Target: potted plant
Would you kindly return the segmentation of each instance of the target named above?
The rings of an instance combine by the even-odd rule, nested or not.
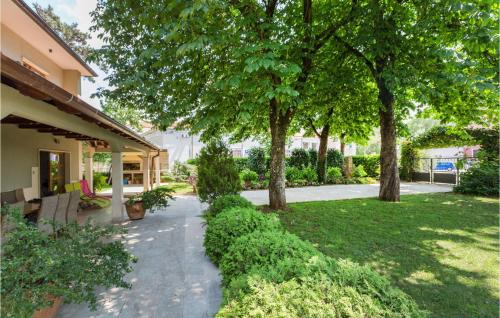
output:
[[[51,317],[57,313],[58,308],[63,300],[68,303],[78,303],[87,302],[92,310],[97,308],[97,298],[94,289],[101,286],[106,288],[117,287],[130,288],[130,284],[123,280],[124,276],[133,270],[131,264],[137,259],[126,251],[122,242],[112,238],[119,234],[123,234],[125,230],[110,226],[96,226],[88,224],[81,226],[75,223],[66,226],[56,225],[60,230],[55,235],[48,235],[42,232],[35,226],[27,223],[18,211],[11,211],[8,216],[15,220],[17,226],[6,235],[2,246],[1,279],[1,296],[2,300],[1,317]]]
[[[173,198],[172,194],[173,190],[169,188],[165,187],[158,187],[158,188],[140,193],[136,195],[131,197],[127,200],[125,204],[128,217],[132,220],[136,220],[143,219],[145,215],[146,209],[153,213],[155,209],[164,207],[168,206],[168,200],[172,200]]]

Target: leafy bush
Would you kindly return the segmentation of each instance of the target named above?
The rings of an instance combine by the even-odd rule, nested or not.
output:
[[[283,259],[272,265],[252,268],[247,275],[240,276],[233,280],[225,290],[226,300],[233,301],[227,308],[247,297],[246,295],[253,294],[252,281],[258,280],[270,283],[277,284],[292,280],[302,285],[308,286],[311,281],[329,281],[340,289],[353,290],[367,302],[376,306],[378,312],[376,316],[389,317],[425,317],[426,313],[419,310],[415,302],[407,295],[399,289],[392,287],[388,280],[366,266],[362,266],[345,260],[336,261],[331,258],[321,255],[312,257],[307,262],[296,258]],[[351,299],[350,305],[358,305],[355,299]],[[334,302],[328,306],[335,306]]]
[[[195,174],[195,166],[189,164],[185,164],[178,161],[174,162],[174,167],[172,172],[174,177],[177,182],[189,180],[188,179],[190,176]]]
[[[256,230],[264,231],[277,230],[280,228],[280,223],[276,216],[266,215],[252,208],[247,208],[235,207],[224,210],[210,221],[210,226],[206,229],[204,244],[206,253],[215,264],[218,264],[220,260],[232,243],[238,238],[244,235],[251,233]]]
[[[309,149],[308,152],[309,161],[309,165],[312,167],[316,167],[318,155],[318,151],[315,149]]]
[[[258,180],[259,178],[258,173],[249,169],[244,169],[244,170],[240,172],[240,179],[246,182],[253,182]]]
[[[174,199],[172,193],[175,191],[167,187],[162,186],[148,191],[143,192],[132,197],[127,200],[126,204],[132,204],[137,201],[143,201],[143,208],[153,213],[155,209],[166,207],[168,206],[168,201]]]
[[[222,141],[211,141],[202,149],[198,158],[198,175],[197,186],[198,194],[202,202],[211,202],[221,196],[229,194],[237,194],[241,188],[239,176],[230,151]]]
[[[307,278],[301,284],[293,280],[277,284],[270,283],[260,279],[251,280],[250,284],[251,292],[240,300],[231,302],[220,310],[216,317],[268,317],[272,318],[285,317],[385,317],[382,310],[369,296],[361,295],[352,288],[344,288],[323,277],[314,278]]]
[[[454,191],[459,193],[480,195],[487,196],[499,196],[499,164],[496,162],[482,162],[472,167],[460,176],[460,180],[459,185],[454,188]]]
[[[420,155],[418,149],[414,147],[411,142],[406,141],[402,145],[401,149],[400,170],[400,176],[401,180],[409,181],[413,181],[413,174],[416,168]]]
[[[301,148],[295,148],[297,149],[293,149],[291,155],[289,159],[289,164],[291,167],[295,167],[299,169],[301,169],[308,166],[309,164],[309,156],[307,151]]]
[[[367,176],[367,174],[365,170],[363,165],[358,165],[360,166],[356,166],[354,170],[353,175],[356,178],[362,178]]]
[[[130,284],[123,279],[126,274],[132,271],[131,263],[136,259],[126,251],[121,240],[112,239],[117,235],[123,234],[125,230],[110,226],[100,226],[88,224],[82,226],[72,223],[64,227],[57,225],[60,230],[56,235],[47,235],[40,231],[37,227],[27,223],[19,211],[8,211],[8,217],[16,221],[16,228],[7,233],[2,243],[1,282],[1,297],[2,301],[1,312],[1,317],[31,317],[34,311],[42,308],[51,306],[53,302],[49,297],[63,297],[67,303],[78,303],[87,302],[90,308],[95,310],[97,305],[96,288],[100,287],[109,288],[113,287],[130,288]]]
[[[288,182],[294,182],[302,178],[302,174],[300,169],[295,167],[286,167],[285,170],[285,177]]]
[[[339,184],[343,183],[344,179],[343,180],[342,172],[341,168],[337,167],[329,167],[327,170],[327,181],[328,183]]]
[[[222,258],[220,262],[220,269],[226,285],[233,279],[240,275],[247,273],[253,266],[273,266],[281,259],[293,257],[306,261],[319,253],[312,245],[287,232],[269,231],[265,232],[255,231],[255,232],[242,236],[235,240],[226,253]]]
[[[266,158],[264,149],[262,148],[254,147],[256,148],[251,148],[248,153],[248,163],[247,165],[249,169],[255,172],[260,176],[264,175],[266,171]]]
[[[367,176],[374,178],[379,178],[380,176],[380,155],[366,155],[362,156],[352,156],[353,164],[356,166],[362,165],[367,174]]]
[[[106,182],[108,177],[106,174],[105,174],[97,172],[94,172],[93,175],[93,189],[100,191],[109,186],[110,185]]]
[[[251,202],[244,198],[239,195],[226,195],[219,197],[213,201],[209,208],[205,212],[204,216],[207,221],[218,215],[219,213],[228,208],[238,207],[245,208],[254,208],[254,206]]]
[[[175,181],[175,177],[171,174],[166,172],[162,172],[160,178],[160,179],[162,183],[171,182]]]
[[[186,162],[187,164],[192,165],[197,165],[197,158],[192,158],[194,159],[188,159]]]
[[[327,167],[335,167],[342,168],[344,159],[343,155],[339,150],[333,149],[328,149],[327,154]]]
[[[301,179],[302,179],[306,180],[309,184],[317,182],[318,177],[315,169],[311,167],[305,167],[301,172]]]
[[[248,158],[239,157],[237,158],[233,158],[233,160],[235,164],[237,171],[240,172],[245,169],[248,169]]]

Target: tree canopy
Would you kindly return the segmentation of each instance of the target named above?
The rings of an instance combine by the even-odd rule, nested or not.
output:
[[[70,47],[84,59],[86,60],[92,49],[88,42],[91,37],[89,33],[80,30],[77,23],[68,24],[62,21],[59,16],[55,14],[53,8],[50,4],[45,8],[35,2],[33,5],[36,12]]]

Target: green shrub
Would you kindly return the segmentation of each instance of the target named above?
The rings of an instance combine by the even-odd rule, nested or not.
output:
[[[210,222],[205,234],[204,244],[206,253],[213,262],[217,265],[230,246],[236,239],[244,235],[251,233],[256,230],[265,231],[277,230],[280,229],[280,221],[273,215],[266,215],[252,208],[246,208],[236,207],[224,210],[213,219]]]
[[[327,182],[329,183],[338,184],[342,184],[344,181],[344,179],[342,175],[342,172],[341,168],[337,167],[329,167],[327,170]]]
[[[237,171],[240,172],[245,169],[248,169],[248,158],[238,157],[240,158],[233,158],[233,160],[235,164]]]
[[[172,173],[175,179],[175,181],[180,182],[188,180],[189,177],[196,174],[196,170],[195,166],[186,163],[182,163],[178,161],[175,161]]]
[[[186,162],[187,164],[192,165],[197,165],[197,158],[192,158],[194,159],[188,159]]]
[[[309,157],[308,153],[305,149],[299,148],[295,148],[297,149],[293,149],[291,155],[289,159],[289,165],[296,168],[301,169],[307,167],[309,164]]]
[[[94,172],[93,175],[93,189],[99,191],[103,190],[104,188],[109,187],[109,184],[106,182],[108,177],[107,175],[102,173],[96,172]]]
[[[239,176],[230,151],[222,141],[211,141],[202,149],[198,158],[198,170],[197,191],[201,201],[210,203],[218,197],[229,194],[238,194],[241,188]]]
[[[415,302],[401,290],[392,286],[388,280],[366,266],[361,266],[355,263],[344,260],[337,261],[321,254],[313,257],[306,261],[296,258],[283,259],[271,265],[251,268],[246,275],[242,275],[232,280],[229,285],[224,291],[225,299],[229,301],[234,300],[238,301],[251,291],[250,283],[252,279],[258,279],[277,284],[294,279],[301,284],[312,278],[325,277],[343,289],[352,289],[375,304],[384,312],[386,317],[424,317],[425,313],[419,310]]]
[[[409,181],[413,181],[413,174],[417,166],[420,155],[418,149],[414,147],[412,143],[408,141],[404,141],[401,147],[400,171],[400,176],[401,180]]]
[[[328,149],[327,154],[327,167],[335,167],[342,168],[344,159],[343,154],[339,151],[335,149]]]
[[[301,179],[302,179],[306,180],[309,184],[317,182],[318,177],[317,174],[316,170],[312,167],[309,166],[309,167],[304,168],[301,172]]]
[[[265,174],[266,170],[266,158],[264,149],[262,148],[254,147],[256,148],[251,148],[248,153],[248,163],[247,165],[249,169],[256,172],[259,176],[263,176]]]
[[[302,174],[300,169],[295,167],[286,167],[285,172],[285,177],[288,182],[294,182],[301,179],[302,178]]]
[[[309,166],[314,167],[316,167],[317,164],[318,152],[316,149],[309,149],[308,152],[309,162]]]
[[[224,282],[227,285],[230,281],[238,276],[246,273],[252,268],[256,266],[272,266],[282,259],[287,258],[297,258],[306,261],[319,253],[312,245],[287,232],[270,231],[264,232],[257,231],[240,237],[234,241],[220,261],[220,270],[222,274]]]
[[[210,206],[205,212],[204,216],[207,220],[211,219],[219,214],[219,213],[228,208],[238,207],[245,208],[254,208],[254,206],[251,202],[244,198],[239,195],[225,195],[215,199]]]
[[[367,174],[365,170],[363,165],[359,165],[354,168],[353,175],[356,178],[362,178],[367,176]]]
[[[244,170],[240,172],[240,179],[246,182],[253,182],[257,181],[259,177],[257,173],[258,172],[253,171],[249,169],[244,169]]]
[[[240,300],[231,302],[220,310],[216,317],[264,317],[275,318],[289,317],[293,318],[308,317],[387,317],[381,308],[369,297],[365,295],[361,295],[351,288],[344,288],[323,277],[309,278],[300,283],[294,280],[276,284],[256,279],[250,282],[251,292]]]
[[[161,176],[160,177],[161,182],[164,183],[171,182],[175,181],[175,177],[171,174],[167,172],[162,172]]]
[[[57,297],[63,296],[66,303],[80,303],[87,302],[90,308],[95,310],[98,304],[97,300],[96,288],[109,288],[113,287],[130,288],[131,284],[124,280],[125,275],[133,270],[132,265],[136,260],[125,248],[123,241],[119,238],[126,230],[109,225],[105,226],[95,225],[88,223],[82,226],[75,223],[71,223],[65,226],[52,224],[59,229],[57,235],[47,235],[26,221],[19,211],[10,210],[6,212],[2,206],[2,216],[7,215],[17,225],[2,239],[1,284],[1,297],[2,301],[1,312],[1,317],[32,317],[34,311],[51,305],[51,301],[47,297],[51,295]]]
[[[499,166],[498,162],[483,162],[472,167],[460,176],[460,180],[459,185],[454,188],[454,191],[459,193],[489,196],[499,196]]]
[[[379,178],[380,176],[380,155],[365,155],[361,156],[354,156],[352,157],[353,163],[353,165],[357,166],[361,165],[363,166],[365,171],[369,177],[375,178]]]

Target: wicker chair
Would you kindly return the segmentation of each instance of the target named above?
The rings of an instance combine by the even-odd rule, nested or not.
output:
[[[78,191],[72,191],[68,194],[70,195],[69,203],[66,215],[66,223],[70,223],[78,221],[77,220],[77,213],[80,200],[80,192]]]
[[[54,218],[54,220],[58,226],[65,226],[66,224],[66,216],[69,204],[70,197],[70,193],[63,193],[58,196],[58,201],[56,210]]]
[[[58,203],[58,195],[53,196],[43,197],[40,212],[38,218],[38,222],[37,227],[38,225],[39,230],[47,234],[52,234],[54,230],[52,224],[44,222],[45,221],[53,222],[55,216]]]

